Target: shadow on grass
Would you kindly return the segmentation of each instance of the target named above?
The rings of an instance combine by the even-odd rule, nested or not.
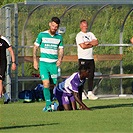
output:
[[[11,129],[20,128],[33,127],[46,126],[56,125],[60,123],[51,123],[49,124],[38,124],[30,125],[26,125],[12,126],[4,127],[0,127],[0,130],[4,130]]]
[[[90,107],[91,110],[100,109],[114,108],[123,107],[133,107],[133,103],[128,103],[130,104],[114,104],[110,105],[98,106]]]

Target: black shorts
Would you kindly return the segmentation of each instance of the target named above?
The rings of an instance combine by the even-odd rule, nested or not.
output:
[[[2,65],[0,65],[0,80],[4,81],[5,77],[6,67],[7,67],[6,63],[2,63]]]
[[[90,69],[90,73],[89,78],[94,78],[95,66],[95,64],[94,59],[89,60],[83,59],[79,59],[78,61],[79,63],[79,67],[81,65],[85,65],[86,66]]]

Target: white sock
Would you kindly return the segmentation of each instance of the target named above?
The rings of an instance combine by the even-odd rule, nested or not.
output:
[[[9,97],[7,93],[4,93],[4,101],[6,101],[10,98]]]

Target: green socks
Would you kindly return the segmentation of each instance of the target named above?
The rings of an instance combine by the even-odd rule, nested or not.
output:
[[[43,91],[44,96],[46,104],[46,108],[47,107],[51,105],[51,98],[50,89],[48,88],[44,88]]]

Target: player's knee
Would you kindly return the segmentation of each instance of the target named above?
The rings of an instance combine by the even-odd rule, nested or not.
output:
[[[50,88],[50,85],[46,84],[48,85],[43,85],[45,89],[46,88]]]
[[[50,85],[49,81],[43,81],[43,84],[44,88],[49,88],[50,86]]]

